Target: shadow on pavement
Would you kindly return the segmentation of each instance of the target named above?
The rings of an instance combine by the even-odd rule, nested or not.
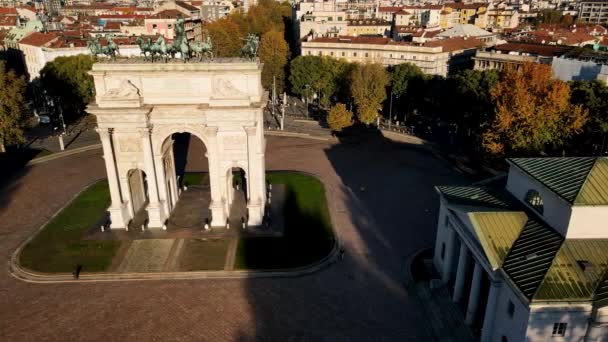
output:
[[[408,293],[404,285],[405,260],[415,251],[434,246],[439,202],[434,186],[442,184],[463,184],[471,182],[471,178],[458,172],[447,162],[436,158],[425,146],[398,142],[385,138],[378,130],[362,127],[354,127],[338,135],[339,143],[327,146],[324,152],[338,179],[335,188],[326,188],[333,218],[333,224],[344,250],[344,258],[324,270],[309,276],[293,279],[250,279],[246,289],[256,322],[255,336],[242,335],[241,340],[378,340],[423,341],[434,340],[425,317],[412,294]]]

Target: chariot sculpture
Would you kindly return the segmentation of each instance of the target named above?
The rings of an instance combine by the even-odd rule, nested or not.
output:
[[[170,59],[175,59],[178,54],[185,64],[193,58],[197,58],[199,62],[205,59],[211,60],[214,58],[213,49],[213,44],[209,35],[203,42],[189,42],[185,34],[184,19],[178,18],[174,25],[175,35],[172,42],[167,41],[164,36],[160,36],[154,40],[149,37],[137,37],[135,40],[140,49],[140,54],[145,61],[153,61],[161,60],[166,63]],[[102,47],[97,39],[88,42],[89,48],[94,55],[102,54],[110,57],[115,60],[118,50],[118,46],[113,42],[111,37],[109,37],[107,46]],[[241,49],[241,57],[254,61],[257,56],[259,44],[259,37],[253,34],[249,34],[244,40],[244,45]]]
[[[91,54],[97,57],[97,55],[104,55],[114,60],[116,59],[117,54],[119,54],[119,49],[117,44],[113,41],[112,36],[107,36],[107,45],[103,47],[97,37],[87,42],[87,46],[91,52]]]

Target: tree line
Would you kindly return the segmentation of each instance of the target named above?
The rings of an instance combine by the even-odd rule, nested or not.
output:
[[[357,121],[369,125],[380,115],[406,124],[425,137],[451,146],[475,158],[497,161],[509,156],[568,155],[588,155],[599,154],[608,149],[608,87],[599,81],[586,81],[566,82],[553,78],[551,66],[531,63],[499,72],[494,70],[483,71],[463,70],[446,77],[425,75],[416,65],[405,63],[385,69],[378,64],[352,64],[329,57],[299,56],[290,63],[290,80],[292,93],[307,98],[316,96],[320,105],[328,108],[327,124],[335,131],[340,131]],[[349,104],[355,113],[347,109]]]

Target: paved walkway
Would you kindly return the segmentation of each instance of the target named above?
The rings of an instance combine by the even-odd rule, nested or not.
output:
[[[317,174],[326,185],[332,220],[346,251],[344,260],[314,274],[298,278],[271,279],[179,280],[137,282],[42,284],[25,283],[10,276],[6,269],[0,273],[0,334],[3,340],[77,340],[82,341],[115,340],[181,340],[185,341],[314,340],[340,341],[369,340],[431,341],[426,317],[402,283],[405,258],[414,251],[433,245],[437,218],[438,199],[433,187],[437,184],[457,184],[466,181],[446,163],[421,150],[404,143],[397,143],[375,136],[362,141],[353,141],[339,145],[304,139],[268,137],[266,159],[268,170],[300,170]],[[0,192],[0,252],[6,263],[13,251],[83,187],[106,176],[101,151],[97,150],[29,166],[22,176]]]

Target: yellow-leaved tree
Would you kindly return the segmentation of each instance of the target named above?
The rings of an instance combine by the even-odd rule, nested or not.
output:
[[[515,154],[522,155],[537,155],[549,148],[554,148],[563,145],[569,137],[581,131],[587,120],[587,113],[582,107],[571,104],[570,99],[570,88],[566,82],[553,78],[551,67],[547,65],[534,63],[526,63],[518,68],[512,67],[507,68],[501,75],[501,80],[491,89],[491,96],[495,109],[493,120],[483,134],[483,147],[496,158]]]

